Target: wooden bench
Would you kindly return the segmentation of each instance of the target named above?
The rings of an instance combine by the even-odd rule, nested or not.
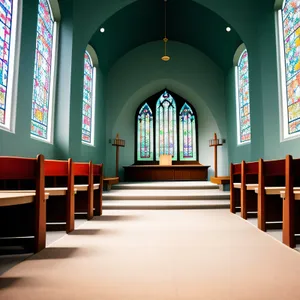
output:
[[[98,216],[101,215],[102,215],[102,202],[103,182],[103,164],[93,164],[93,179],[94,193],[93,198],[94,196],[94,210],[95,208],[94,215]]]
[[[107,177],[103,179],[104,186],[105,190],[109,191],[111,190],[111,186],[114,184],[118,184],[119,182],[119,177]]]
[[[75,198],[75,216],[80,216],[83,212],[85,216],[85,213],[88,220],[92,219],[94,214],[94,189],[100,188],[92,182],[94,181],[93,173],[93,165],[91,161],[87,163],[81,162],[73,162],[74,176],[74,187],[77,191]]]
[[[241,217],[245,219],[249,216],[257,216],[257,196],[255,193],[255,189],[258,185],[258,162],[248,162],[242,161],[241,166],[241,184],[240,188],[241,196],[240,194],[241,204]]]
[[[37,158],[32,158],[12,157],[4,156],[0,157],[0,188],[1,192],[0,197],[0,245],[6,247],[7,250],[13,246],[22,247],[24,252],[37,252],[45,248],[46,240],[46,204],[45,200],[48,195],[45,195],[44,182],[44,159],[43,155],[38,155]],[[32,192],[25,192],[21,190],[32,190]],[[4,192],[4,190],[9,190],[9,192]]]
[[[231,162],[230,169],[230,212],[235,213],[240,211],[240,205],[241,205],[240,201],[240,197],[241,177],[241,164],[232,164]]]
[[[286,161],[285,159],[279,160],[275,160],[265,161],[262,159],[259,160],[259,170],[257,194],[258,204],[258,228],[265,231],[269,228],[282,228],[282,200],[280,197],[280,189],[285,186],[285,173]]]
[[[286,155],[286,168],[285,187],[285,191],[281,191],[281,196],[284,200],[283,201],[283,233],[282,237],[283,243],[293,248],[295,247],[296,243],[296,235],[300,233],[300,170],[300,159],[293,159],[291,155]]]
[[[45,160],[44,165],[44,170],[46,191],[49,192],[49,199],[47,202],[47,229],[52,230],[58,230],[65,229],[67,233],[68,233],[74,230],[74,216],[75,212],[74,197],[75,190],[74,189],[74,179],[72,158],[67,161],[61,160]]]

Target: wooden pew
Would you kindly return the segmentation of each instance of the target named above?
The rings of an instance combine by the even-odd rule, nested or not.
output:
[[[240,194],[241,204],[241,217],[245,219],[249,216],[253,217],[257,215],[257,196],[254,189],[258,187],[258,162],[248,162],[242,161],[241,166],[241,183],[240,190],[241,196]]]
[[[280,196],[280,190],[284,189],[285,183],[285,159],[279,160],[263,161],[265,160],[261,159],[260,158],[259,162],[258,188],[256,190],[258,194],[258,228],[266,232],[267,227],[272,228],[281,228],[282,220],[282,200]]]
[[[68,233],[74,230],[74,216],[75,212],[74,207],[74,193],[76,192],[74,189],[74,178],[72,158],[67,161],[59,160],[45,160],[44,165],[44,170],[46,191],[49,192],[49,199],[47,202],[47,228],[49,230],[58,228],[60,231],[62,226],[66,231]],[[58,224],[63,225],[58,227]]]
[[[284,200],[283,201],[283,233],[282,237],[283,243],[293,248],[296,246],[296,241],[295,234],[300,234],[300,200],[300,182],[300,159],[293,159],[291,155],[286,155],[286,168],[285,187],[285,191],[281,191],[281,196]]]
[[[94,185],[93,183],[94,189],[94,196],[93,194],[94,200],[94,206],[95,210],[94,215],[98,216],[101,215],[102,215],[102,202],[103,182],[103,164],[93,164],[93,179]]]
[[[73,162],[74,180],[74,187],[77,191],[75,198],[75,217],[77,213],[86,213],[88,220],[92,219],[94,214],[93,210],[94,208],[94,187],[93,180],[94,182],[93,173],[93,165],[91,161],[89,163],[77,162]]]
[[[26,252],[37,252],[45,248],[46,238],[46,204],[45,200],[47,196],[44,189],[44,159],[43,155],[38,155],[37,158],[32,158],[10,157],[4,156],[0,157],[0,188],[1,192],[0,197],[0,245],[9,247],[14,246],[22,246]],[[21,191],[31,189],[32,192]],[[9,193],[4,191],[9,190]]]
[[[240,211],[240,205],[241,205],[240,201],[240,197],[241,177],[241,164],[232,164],[231,162],[230,169],[230,212],[235,213],[239,211]]]

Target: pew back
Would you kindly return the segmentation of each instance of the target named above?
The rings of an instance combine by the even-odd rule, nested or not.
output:
[[[16,205],[13,203],[4,207],[0,207],[0,236],[5,238],[0,241],[5,245],[9,245],[17,243],[21,243],[29,252],[37,252],[45,248],[46,234],[46,207],[45,200],[44,177],[44,155],[39,155],[35,158],[12,157],[4,156],[0,157],[0,190],[33,190],[34,198],[32,203]]]

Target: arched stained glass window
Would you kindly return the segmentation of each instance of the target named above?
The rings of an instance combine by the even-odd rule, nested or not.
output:
[[[16,44],[19,40],[19,36],[18,23],[16,22],[21,22],[21,13],[18,12],[19,1],[15,0],[1,0],[0,5],[0,73],[0,127],[10,131],[14,130],[13,114],[15,98],[13,89],[16,89],[14,85],[17,79],[17,72],[15,72],[17,62],[16,59],[18,56]]]
[[[94,120],[93,120],[95,101],[95,85],[96,69],[93,65],[92,59],[88,51],[86,49],[84,56],[84,72],[83,95],[82,119],[82,142],[93,145],[94,144],[93,131],[93,124]]]
[[[281,62],[281,70],[282,104],[283,122],[282,126],[284,138],[295,136],[296,133],[300,133],[300,0],[287,0],[283,2],[282,10],[279,11],[278,25],[279,25],[279,39]]]
[[[236,75],[237,103],[237,114],[238,144],[242,144],[246,142],[251,142],[251,133],[250,112],[250,108],[249,85],[249,81],[248,58],[248,54],[247,50],[244,50],[241,55],[238,62]]]
[[[181,161],[186,160],[196,160],[196,134],[195,117],[193,112],[189,105],[186,102],[182,107],[179,114],[179,129],[180,155],[180,159]]]
[[[156,160],[159,160],[161,154],[172,154],[172,160],[177,160],[177,139],[176,108],[176,104],[172,96],[166,91],[160,96],[157,102],[156,107]]]
[[[137,132],[138,136],[137,141],[137,154],[138,152],[137,159],[138,161],[153,160],[153,116],[152,111],[148,104],[146,103],[145,103],[140,110],[138,115],[137,118]]]
[[[54,98],[54,76],[55,72],[54,68],[55,64],[55,60],[57,35],[57,23],[54,19],[53,12],[48,0],[39,0],[38,8],[37,27],[36,46],[34,70],[33,95],[32,104],[31,131],[31,135],[50,142],[52,138],[52,122]]]

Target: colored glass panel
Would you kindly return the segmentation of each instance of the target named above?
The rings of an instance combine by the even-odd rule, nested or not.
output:
[[[83,92],[83,96],[82,119],[82,141],[87,143],[91,143],[92,141],[92,119],[93,99],[93,84],[94,80],[93,76],[94,76],[93,70],[94,68],[92,63],[92,59],[87,51],[85,51],[84,58],[84,75]]]
[[[176,109],[176,105],[175,101],[171,95],[166,91],[160,96],[157,102],[156,107],[156,160],[159,160],[160,155],[165,154],[171,154],[173,160],[177,160],[177,136]]]
[[[12,22],[13,5],[13,1],[6,0],[2,0],[0,3],[0,124],[5,126],[6,120],[7,98],[8,78],[10,58],[10,53]]]
[[[147,103],[145,103],[140,110],[137,119],[137,139],[138,143],[137,144],[138,160],[141,161],[149,160],[153,160],[153,116],[152,111]]]
[[[292,134],[300,131],[300,61],[300,0],[286,0],[283,6],[282,13],[283,34],[284,42],[285,64],[287,99],[288,127],[288,133]]]
[[[189,106],[186,102],[182,107],[179,114],[179,120],[180,124],[179,125],[180,147],[180,160],[196,160],[196,134],[195,117],[193,112],[190,106]]]
[[[249,86],[249,82],[248,59],[248,53],[245,49],[239,60],[238,67],[238,93],[239,111],[240,133],[239,132],[240,139],[240,143],[247,142],[251,140],[251,132],[250,111],[250,107]]]
[[[44,139],[48,139],[48,125],[49,119],[50,97],[51,76],[52,68],[53,42],[54,20],[50,6],[47,0],[40,0],[38,7],[37,32],[36,41],[36,47],[34,71],[33,95],[32,104],[31,129],[31,134]]]

